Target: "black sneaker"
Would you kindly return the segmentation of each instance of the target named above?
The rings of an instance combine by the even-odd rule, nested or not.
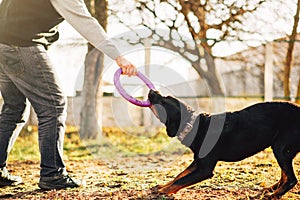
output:
[[[41,177],[38,185],[41,189],[48,190],[55,189],[74,188],[78,187],[85,186],[85,183],[81,181],[73,179],[67,174],[68,175],[63,175],[55,177]]]
[[[19,184],[22,183],[22,178],[18,176],[14,176],[10,175],[6,167],[2,168],[0,168],[0,187],[10,186],[14,186]]]

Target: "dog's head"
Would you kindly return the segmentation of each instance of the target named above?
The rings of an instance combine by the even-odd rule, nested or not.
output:
[[[159,92],[152,90],[151,89],[148,95],[149,101],[151,102],[152,106],[150,107],[155,116],[163,123],[164,123],[167,129],[167,134],[171,137],[175,137],[190,118],[194,111],[192,108],[179,100],[173,97],[169,96],[165,97],[159,94]]]

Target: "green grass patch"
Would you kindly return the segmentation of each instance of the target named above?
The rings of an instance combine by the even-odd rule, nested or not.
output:
[[[9,155],[9,161],[22,160],[40,160],[40,155],[38,141],[38,134],[37,127],[33,126],[29,126],[27,129],[22,131],[16,141]],[[64,140],[64,159],[70,159],[74,160],[87,159],[91,158],[91,154],[82,143],[78,133],[74,127],[67,127],[67,129]]]
[[[64,160],[75,160],[90,159],[96,157],[107,157],[124,155],[129,156],[139,154],[147,154],[161,152],[184,152],[188,150],[175,139],[177,138],[169,138],[164,129],[153,129],[150,131],[146,131],[144,127],[129,127],[121,129],[116,127],[104,127],[102,131],[102,137],[97,140],[82,140],[79,135],[78,130],[74,127],[67,127],[64,142]],[[9,156],[9,161],[20,160],[40,160],[40,155],[38,143],[38,134],[37,127],[30,126],[21,132],[14,145]]]

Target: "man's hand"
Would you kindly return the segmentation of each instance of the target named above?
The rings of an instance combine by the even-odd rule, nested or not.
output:
[[[123,75],[128,75],[129,77],[133,75],[136,75],[137,74],[137,70],[135,66],[126,59],[124,57],[120,56],[116,59],[116,62],[122,70],[123,74],[122,72]]]

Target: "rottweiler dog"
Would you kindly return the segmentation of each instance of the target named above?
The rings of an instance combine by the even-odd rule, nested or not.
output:
[[[218,114],[195,114],[194,109],[174,97],[169,96],[165,97],[159,94],[159,92],[151,90],[148,95],[148,97],[152,105],[151,110],[161,122],[165,124],[168,136],[178,138],[180,142],[190,148],[194,154],[194,159],[192,163],[172,181],[166,184],[157,187],[159,193],[170,194],[175,193],[181,189],[212,177],[214,169],[218,161],[223,161],[232,162],[239,161],[255,154],[270,146],[281,169],[281,178],[277,183],[270,187],[263,190],[264,199],[278,199],[297,184],[297,179],[293,170],[293,159],[300,150],[300,107],[294,104],[286,102],[268,102],[256,104],[235,112],[226,112]]]

